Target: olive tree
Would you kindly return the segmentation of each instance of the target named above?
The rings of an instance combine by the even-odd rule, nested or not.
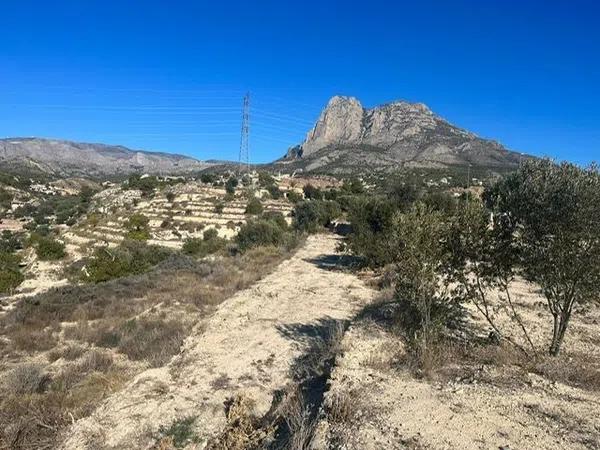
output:
[[[514,278],[518,257],[518,250],[515,245],[512,227],[506,226],[506,216],[496,216],[491,223],[489,212],[479,198],[464,198],[458,204],[450,224],[446,243],[450,257],[445,271],[449,282],[454,286],[453,296],[462,302],[471,302],[490,325],[496,338],[508,342],[527,354],[536,350],[524,323],[515,306],[510,289],[510,285]],[[504,333],[498,325],[496,314],[499,308],[507,312],[509,318],[519,326],[529,348],[525,348],[510,335]],[[490,302],[489,293],[493,291],[499,292],[500,305]]]
[[[569,163],[557,164],[549,160],[526,161],[518,171],[497,183],[486,195],[487,202],[502,220],[498,224],[506,235],[511,235],[518,250],[519,260],[524,277],[540,286],[547,301],[548,310],[552,317],[553,328],[549,352],[552,356],[558,355],[575,305],[598,300],[600,292],[600,175],[597,165],[584,169]]]
[[[448,229],[445,217],[441,213],[434,211],[419,202],[406,213],[396,213],[392,219],[391,232],[388,236],[388,243],[393,254],[395,280],[395,297],[401,305],[401,318],[404,329],[412,334],[411,339],[417,346],[418,357],[423,358],[440,330],[448,321],[452,307],[443,273],[449,257],[448,248],[444,243],[447,238]]]

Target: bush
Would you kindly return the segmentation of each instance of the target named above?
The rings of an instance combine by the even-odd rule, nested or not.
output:
[[[392,225],[393,233],[389,235],[391,251],[394,263],[395,299],[400,303],[401,321],[408,338],[414,345],[413,349],[421,360],[425,359],[430,345],[437,339],[441,330],[453,318],[451,298],[445,296],[445,290],[441,289],[443,280],[441,275],[450,257],[447,246],[444,245],[447,235],[448,226],[442,214],[419,204],[404,214],[398,213],[394,216]]]
[[[423,198],[423,202],[430,208],[433,210],[441,212],[447,215],[451,215],[455,214],[457,210],[458,202],[451,194],[444,192],[435,192],[428,194]]]
[[[314,233],[320,228],[328,225],[342,213],[338,203],[334,201],[312,200],[310,201],[304,201],[297,203],[293,211],[294,222],[294,226],[297,230]]]
[[[254,215],[258,215],[262,213],[263,211],[263,206],[259,199],[255,197],[253,197],[248,201],[245,212],[247,214]]]
[[[233,195],[238,184],[238,182],[237,178],[233,177],[232,177],[227,180],[227,181],[225,185],[225,189],[227,194]]]
[[[36,252],[39,259],[43,261],[52,261],[61,259],[65,257],[65,245],[55,239],[48,237],[38,237],[36,244]]]
[[[276,221],[265,219],[254,219],[243,225],[235,239],[239,249],[243,252],[251,248],[270,245],[275,246],[284,245],[286,238],[286,232]]]
[[[390,251],[389,242],[389,237],[392,233],[393,218],[398,209],[388,198],[374,197],[357,197],[350,204],[348,217],[352,227],[352,231],[347,240],[347,246],[353,254],[363,257],[366,264],[372,267],[382,267],[393,261],[393,255]]]
[[[214,207],[214,212],[217,214],[222,214],[225,206],[224,203],[220,202],[218,202]]]
[[[102,248],[96,249],[93,256],[87,263],[83,272],[83,281],[97,283],[134,274],[142,273],[165,259],[170,255],[169,251],[163,248],[155,246],[149,246],[142,242],[125,240],[116,249]]]
[[[287,231],[288,229],[288,225],[286,220],[284,216],[281,212],[275,211],[268,211],[264,213],[263,212],[262,218],[273,222],[279,227],[283,230]]]
[[[421,191],[415,184],[404,181],[400,179],[397,179],[390,182],[387,187],[387,197],[391,202],[394,207],[402,211],[408,211],[413,204],[421,197]]]
[[[273,184],[266,187],[266,188],[270,195],[272,199],[280,199],[282,195],[282,194],[281,190],[275,185]]]
[[[159,186],[159,182],[156,176],[148,176],[142,177],[138,174],[134,174],[129,177],[124,188],[129,189],[134,189],[141,190],[143,196],[148,196],[152,194],[155,189]]]
[[[217,179],[215,174],[211,173],[202,173],[200,176],[200,181],[203,183],[207,184],[211,184],[215,182],[216,180]]]
[[[176,196],[175,193],[171,192],[169,192],[166,194],[166,198],[168,202],[172,203],[175,199]]]
[[[23,246],[20,236],[14,233],[4,230],[0,238],[0,252],[7,253],[12,253],[24,247]]]
[[[150,234],[148,225],[150,220],[142,214],[136,213],[129,218],[125,224],[125,228],[128,230],[127,237],[130,239],[142,241],[150,239]]]
[[[289,202],[294,204],[299,202],[303,200],[303,196],[297,192],[295,191],[291,191],[291,190],[286,193],[286,196]]]
[[[182,251],[187,254],[201,257],[216,253],[224,248],[226,244],[226,240],[219,237],[217,229],[207,229],[203,235],[203,239],[193,238],[186,239],[183,245]]]
[[[27,395],[44,392],[50,381],[50,377],[46,374],[41,366],[37,364],[22,364],[17,366],[9,372],[7,373],[2,388],[8,393],[20,395]]]
[[[10,294],[24,281],[24,277],[22,273],[16,268],[6,268],[2,267],[4,268],[0,268],[0,294]],[[4,255],[0,254],[0,258]]]
[[[271,175],[266,172],[260,172],[258,175],[258,181],[260,186],[265,188],[269,186],[271,186],[275,184],[275,180]]]
[[[3,188],[0,188],[0,208],[4,209],[8,209],[11,207],[13,199],[13,195],[9,192]]]
[[[323,200],[323,193],[320,189],[316,187],[311,184],[308,184],[303,187],[304,198],[308,199],[319,200]]]
[[[361,194],[365,193],[365,188],[362,181],[356,178],[352,178],[345,181],[343,187],[342,185],[342,190],[347,193],[352,195]]]

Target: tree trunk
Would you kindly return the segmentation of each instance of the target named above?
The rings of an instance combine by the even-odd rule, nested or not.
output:
[[[554,320],[553,335],[551,345],[549,350],[549,354],[554,357],[559,355],[560,351],[566,331],[570,317],[570,310],[565,310],[559,315],[554,315]]]

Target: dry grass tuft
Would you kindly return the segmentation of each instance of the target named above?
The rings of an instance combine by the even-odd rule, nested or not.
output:
[[[347,392],[332,392],[327,399],[326,411],[328,419],[330,423],[342,426],[347,426],[353,422],[357,416],[358,401],[357,403],[356,393],[351,394]]]
[[[254,411],[254,401],[247,396],[239,395],[234,398],[229,400],[226,406],[226,415],[227,423],[226,427],[221,434],[209,442],[206,448],[209,450],[245,450],[255,448],[262,448],[263,444],[271,438],[275,430],[272,425],[265,425],[261,419],[257,417]]]

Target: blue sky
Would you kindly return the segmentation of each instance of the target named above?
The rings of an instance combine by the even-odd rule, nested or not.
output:
[[[600,157],[600,8],[594,1],[474,1],[366,2],[342,1],[256,1],[252,2],[63,0],[45,1],[2,2],[0,34],[0,136],[40,136],[119,144],[135,148],[176,152],[202,158],[237,159],[239,150],[240,111],[243,93],[249,90],[252,96],[250,152],[252,162],[266,162],[282,155],[289,146],[300,142],[330,96],[337,94],[356,96],[368,107],[398,99],[423,102],[441,116],[484,137],[496,139],[511,149],[586,164]]]

